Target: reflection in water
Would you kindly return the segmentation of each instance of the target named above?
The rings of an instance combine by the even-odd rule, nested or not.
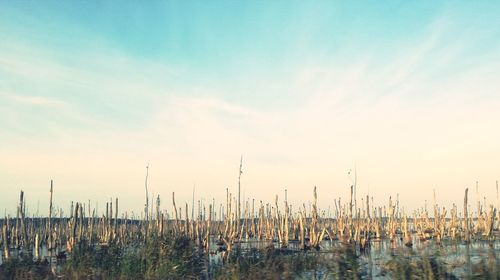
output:
[[[394,243],[387,239],[372,241],[366,250],[360,250],[357,246],[350,244],[345,244],[337,240],[323,240],[320,245],[321,249],[317,251],[313,249],[307,253],[316,256],[320,256],[325,259],[338,260],[339,251],[345,253],[347,249],[353,249],[363,279],[391,279],[386,270],[387,263],[394,259],[405,259],[432,258],[446,265],[445,270],[449,273],[459,278],[470,278],[478,274],[478,267],[487,267],[488,278],[497,279],[499,275],[500,240],[489,241],[477,240],[467,243],[444,238],[439,245],[433,239],[423,241],[413,234],[412,239],[413,247],[404,246],[403,238],[396,238]],[[280,245],[278,241],[265,241],[254,239],[248,239],[234,245],[242,250],[276,248]],[[215,235],[211,240],[209,249],[210,253],[208,258],[210,266],[219,266],[224,265],[222,259],[223,246],[217,243]],[[50,253],[46,246],[41,246],[39,254],[41,259],[51,264],[52,269],[59,270],[57,255],[65,254],[65,248],[60,247]],[[330,279],[328,267],[318,267],[313,270],[305,272],[305,279]],[[291,240],[286,250],[292,253],[302,252],[300,242]],[[11,249],[11,256],[16,259],[22,251]],[[0,256],[0,265],[3,261]],[[31,255],[35,256],[34,250]]]
[[[498,272],[500,253],[500,240],[492,241],[475,241],[469,244],[459,241],[454,241],[443,239],[439,245],[433,240],[421,241],[417,236],[413,236],[413,247],[408,247],[404,246],[402,239],[398,238],[394,244],[388,240],[383,240],[372,242],[370,248],[363,251],[357,250],[356,255],[363,278],[370,279],[392,279],[384,270],[387,264],[392,258],[402,258],[410,260],[420,258],[433,258],[441,263],[446,264],[446,272],[459,278],[470,277],[474,274],[473,267],[480,265],[483,261],[493,279],[498,278]],[[355,246],[341,243],[337,240],[322,240],[320,251],[313,250],[309,253],[321,255],[326,258],[333,258],[336,253],[337,255],[340,249],[355,248]],[[249,250],[253,248],[262,249],[272,246],[279,249],[279,242],[273,241],[246,240],[238,244],[242,250]],[[209,249],[213,252],[210,256],[210,265],[222,265],[221,253],[216,251],[221,248],[213,241]],[[306,279],[329,279],[326,269],[316,269],[308,273]],[[290,242],[287,250],[300,252],[300,242]]]

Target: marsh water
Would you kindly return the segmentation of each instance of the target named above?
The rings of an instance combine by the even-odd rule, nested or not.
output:
[[[393,279],[388,274],[384,272],[384,268],[391,259],[433,258],[445,264],[447,272],[461,279],[466,278],[472,274],[473,267],[483,262],[488,266],[490,271],[495,271],[498,275],[500,271],[500,240],[487,241],[479,240],[468,243],[459,241],[443,240],[439,245],[433,239],[422,241],[414,234],[412,247],[405,246],[399,237],[395,243],[386,239],[377,241],[372,241],[370,247],[364,250],[358,250],[354,244],[345,244],[337,240],[322,240],[319,250],[312,249],[307,253],[316,256],[320,256],[328,260],[352,248],[360,270],[362,279]],[[249,250],[253,248],[262,249],[270,247],[279,248],[279,243],[275,241],[250,240],[243,240],[239,245],[244,250]],[[301,277],[307,279],[330,279],[328,268],[319,268],[312,271],[308,271]],[[212,265],[222,265],[221,253],[211,254],[210,261]],[[302,252],[299,242],[290,242],[287,250],[298,253]],[[216,252],[218,247],[213,241],[210,250]]]
[[[447,272],[461,279],[470,277],[473,272],[474,266],[482,263],[497,275],[500,274],[500,240],[496,239],[491,241],[475,240],[469,243],[445,239],[439,245],[432,239],[422,241],[415,235],[413,239],[413,247],[406,247],[401,238],[397,238],[395,243],[386,239],[371,241],[368,248],[361,250],[354,244],[345,244],[337,240],[323,240],[320,244],[320,250],[311,249],[306,252],[301,249],[299,241],[291,241],[286,249],[278,249],[291,254],[306,254],[311,257],[321,258],[325,260],[333,259],[349,251],[356,262],[362,279],[393,279],[385,272],[385,268],[392,259],[433,258],[445,264]],[[265,241],[254,239],[243,239],[233,245],[243,251],[249,251],[253,249],[279,248],[279,243],[275,241]],[[58,267],[58,260],[57,255],[66,257],[65,248],[59,248],[50,254],[46,246],[41,246],[39,254],[40,258],[52,264],[57,271]],[[221,247],[213,237],[210,244],[208,259],[210,266],[223,266]],[[296,277],[307,279],[331,279],[329,268],[320,266],[315,269],[306,271]],[[23,252],[17,250],[11,250],[11,256],[15,257]],[[0,256],[0,265],[4,262]],[[34,257],[36,252],[31,252]]]

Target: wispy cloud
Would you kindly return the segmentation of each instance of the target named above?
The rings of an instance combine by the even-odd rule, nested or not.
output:
[[[41,96],[23,96],[12,94],[4,94],[0,93],[0,95],[1,95],[9,99],[22,104],[32,105],[39,106],[51,106],[49,107],[65,106],[66,104],[65,102],[52,98]]]
[[[297,67],[272,77],[261,77],[273,71],[261,73],[256,69],[242,69],[240,73],[226,73],[227,69],[213,69],[220,74],[196,73],[196,69],[138,57],[115,49],[104,41],[102,48],[69,51],[59,55],[46,46],[32,46],[10,37],[10,43],[0,46],[0,140],[0,170],[6,170],[9,187],[24,185],[36,190],[40,180],[57,175],[68,195],[87,195],[90,189],[93,197],[121,194],[130,196],[123,206],[140,209],[133,198],[142,194],[142,188],[135,188],[142,180],[143,163],[152,162],[152,188],[166,196],[175,186],[181,199],[190,195],[182,189],[194,181],[200,182],[200,192],[221,199],[218,191],[234,185],[239,154],[244,154],[246,194],[267,199],[269,192],[277,193],[286,185],[298,199],[309,195],[309,186],[316,184],[324,188],[329,199],[347,192],[348,179],[345,173],[356,161],[360,170],[361,188],[370,183],[371,189],[386,193],[402,192],[402,198],[425,198],[427,191],[438,185],[449,191],[479,177],[492,181],[498,175],[493,161],[500,156],[500,135],[494,128],[500,120],[496,113],[500,110],[500,82],[495,78],[500,69],[500,49],[491,48],[479,55],[469,52],[475,43],[457,36],[449,44],[450,20],[439,18],[425,27],[425,35],[404,37],[396,52],[379,56],[380,50],[367,45],[366,50],[348,60],[334,60],[336,54],[321,53],[322,60],[311,50],[311,59],[293,58]],[[243,87],[253,99],[267,101],[271,96],[284,96],[267,106],[241,101],[232,94]],[[235,76],[241,84],[237,86],[225,79],[225,74]],[[422,193],[403,193],[402,186],[412,189],[421,189]],[[205,74],[215,80],[199,82]],[[275,89],[285,94],[276,95]]]

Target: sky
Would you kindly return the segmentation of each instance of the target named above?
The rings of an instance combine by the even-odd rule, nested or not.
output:
[[[411,210],[432,203],[434,189],[437,202],[443,206],[462,205],[465,187],[469,187],[472,201],[476,199],[475,185],[478,181],[481,200],[496,204],[495,182],[500,176],[500,1],[272,1],[23,1],[0,1],[0,210],[14,215],[20,189],[25,191],[29,213],[47,213],[50,179],[54,180],[56,206],[69,211],[70,201],[89,202],[103,209],[105,202],[118,196],[122,212],[141,213],[145,200],[144,179],[148,163],[150,197],[161,196],[163,209],[171,210],[171,196],[174,191],[178,205],[191,201],[194,185],[196,200],[223,202],[227,191],[237,192],[240,157],[243,155],[242,198],[272,203],[276,194],[282,202],[286,188],[289,202],[296,206],[311,201],[313,187],[318,186],[318,206],[326,210],[338,196],[347,202],[352,178],[347,172],[356,168],[358,201],[369,194],[377,205],[385,205],[399,194],[400,204]]]

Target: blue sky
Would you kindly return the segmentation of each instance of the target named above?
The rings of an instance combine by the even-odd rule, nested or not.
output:
[[[64,198],[75,199],[85,195],[95,200],[123,193],[126,207],[141,210],[142,204],[133,200],[142,194],[141,184],[144,164],[151,162],[153,190],[164,195],[179,188],[181,200],[191,192],[181,193],[196,181],[202,194],[224,197],[224,187],[234,187],[239,155],[243,153],[250,170],[246,175],[250,195],[265,198],[268,189],[278,194],[287,185],[300,199],[314,185],[335,191],[330,195],[347,195],[349,181],[344,172],[356,163],[365,172],[363,190],[379,190],[384,193],[406,193],[399,188],[412,177],[412,186],[422,188],[422,200],[435,188],[447,194],[479,180],[491,185],[499,176],[498,166],[500,133],[494,129],[499,123],[500,100],[498,75],[500,68],[500,4],[495,1],[393,1],[381,3],[377,1],[254,1],[248,2],[226,1],[152,1],[147,3],[134,1],[0,1],[0,105],[1,175],[13,198],[21,187],[43,200],[45,192],[39,188],[53,176],[62,185]],[[408,205],[417,206],[411,199],[415,194],[407,192]]]

